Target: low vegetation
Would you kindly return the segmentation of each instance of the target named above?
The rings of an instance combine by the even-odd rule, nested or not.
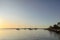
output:
[[[48,30],[60,33],[60,22],[57,22],[59,23],[52,25],[54,26],[48,26],[50,27],[46,29]]]

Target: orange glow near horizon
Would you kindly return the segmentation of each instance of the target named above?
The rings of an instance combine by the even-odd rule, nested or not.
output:
[[[4,20],[0,18],[0,28],[4,28],[1,26],[4,25]]]
[[[0,19],[0,28],[15,28],[20,27],[18,28],[22,28],[26,25],[20,24],[18,24],[14,22],[2,19]]]
[[[23,24],[22,20],[21,23],[19,20],[18,22],[16,21],[12,22],[14,21],[5,20],[0,18],[0,28],[31,28],[29,27],[33,28],[36,27],[41,28],[45,27],[45,25],[41,26],[42,25],[35,25]]]
[[[14,25],[12,24],[8,21],[0,18],[0,28],[8,28],[12,26]]]

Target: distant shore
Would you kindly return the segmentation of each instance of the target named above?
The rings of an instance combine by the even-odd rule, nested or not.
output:
[[[45,29],[47,28],[0,28],[0,29],[11,30],[36,30]]]

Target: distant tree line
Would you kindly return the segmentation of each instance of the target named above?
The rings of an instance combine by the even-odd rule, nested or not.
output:
[[[54,26],[49,26],[49,29],[60,29],[60,22],[57,22],[59,23],[52,25]]]

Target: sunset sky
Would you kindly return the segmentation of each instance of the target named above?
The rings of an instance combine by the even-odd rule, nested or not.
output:
[[[33,27],[31,25],[35,26],[36,27],[47,27],[54,24],[58,22],[60,22],[60,0],[0,0],[0,28],[2,28],[9,27],[7,28],[14,27],[31,27],[29,26]]]

